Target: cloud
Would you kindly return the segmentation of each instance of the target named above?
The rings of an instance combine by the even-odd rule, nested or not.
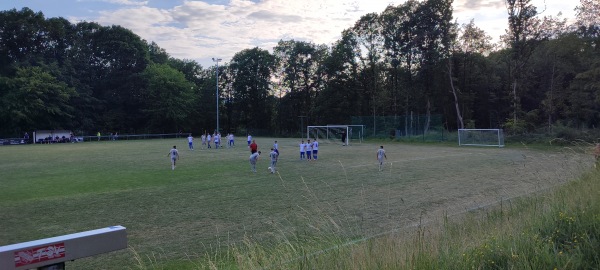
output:
[[[122,5],[129,6],[140,6],[147,5],[148,3],[148,1],[130,0],[99,0],[102,2],[106,2],[106,3]]]
[[[114,10],[97,12],[97,18],[83,18],[107,25],[117,24],[130,29],[148,41],[154,41],[174,57],[181,58],[194,59],[205,65],[212,65],[211,57],[223,58],[226,63],[234,54],[242,50],[257,47],[271,51],[279,40],[299,40],[322,44],[330,45],[338,39],[342,31],[353,26],[360,17],[371,12],[381,13],[388,5],[402,5],[406,0],[264,0],[257,1],[239,0],[220,1],[206,0],[182,0],[170,5],[160,2],[133,0],[103,0],[116,4],[120,4],[126,6]],[[460,23],[468,23],[473,17],[476,24],[494,38],[498,38],[503,33],[507,23],[507,11],[503,0],[454,0],[454,18]],[[548,5],[549,9],[558,3],[563,5],[559,8],[567,8],[564,0],[533,0],[553,3]]]
[[[319,44],[332,44],[344,29],[351,27],[359,17],[369,12],[380,12],[389,4],[389,0],[371,0],[367,8],[358,1],[320,0],[291,1],[285,0],[265,0],[256,2],[241,0],[231,0],[227,5],[213,4],[203,1],[186,1],[169,9],[152,8],[148,6],[130,7],[117,10],[100,12],[96,21],[104,25],[118,24],[130,29],[148,41],[154,41],[174,57],[193,58],[210,58],[209,56],[218,55],[226,60],[230,59],[233,54],[242,50],[255,47],[270,50],[276,45],[277,41],[290,39],[310,41]]]
[[[504,0],[458,0],[460,1],[456,1],[454,5],[456,10],[464,11],[465,10],[469,10],[490,9],[497,10],[501,9],[505,9],[506,5]]]
[[[301,22],[303,17],[296,15],[279,14],[271,11],[265,10],[261,10],[259,11],[253,12],[248,15],[247,18],[252,19],[263,21],[267,21],[281,23],[297,22]]]

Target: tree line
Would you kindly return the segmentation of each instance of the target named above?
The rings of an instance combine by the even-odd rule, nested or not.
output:
[[[352,116],[374,116],[442,115],[445,128],[449,130],[460,128],[503,128],[512,133],[549,131],[558,126],[580,129],[597,127],[600,122],[600,18],[599,0],[581,0],[573,23],[555,16],[542,16],[528,0],[506,0],[508,29],[497,44],[473,22],[461,25],[452,21],[452,0],[410,0],[396,6],[390,5],[383,12],[364,15],[351,27],[343,31],[339,40],[329,46],[294,40],[281,40],[271,52],[257,47],[236,52],[230,62],[219,66],[217,81],[215,66],[203,67],[193,60],[175,59],[155,43],[144,40],[131,31],[120,26],[102,26],[93,22],[72,23],[63,18],[48,18],[27,8],[0,11],[0,136],[17,136],[23,132],[42,129],[68,129],[90,135],[98,131],[116,131],[122,134],[132,133],[211,132],[216,128],[216,81],[219,86],[219,116],[221,132],[264,131],[279,135],[298,134],[301,116],[305,125],[350,124]]]

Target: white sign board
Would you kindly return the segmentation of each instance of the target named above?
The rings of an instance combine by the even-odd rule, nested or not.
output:
[[[0,269],[7,270],[31,269],[73,260],[127,248],[127,243],[126,228],[122,226],[111,226],[111,227],[38,240],[5,246],[0,246]]]

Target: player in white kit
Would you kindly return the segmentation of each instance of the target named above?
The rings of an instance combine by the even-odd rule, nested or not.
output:
[[[167,156],[170,156],[172,165],[172,170],[174,170],[176,166],[176,162],[179,158],[178,149],[177,151],[176,146],[172,146],[174,147],[172,148]]]
[[[310,140],[307,140],[306,146],[305,147],[307,159],[308,161],[312,161],[312,144]]]
[[[315,138],[312,146],[313,150],[313,160],[317,161],[318,148],[319,144],[317,140],[317,138]]]
[[[188,142],[189,148],[190,150],[194,150],[193,141],[193,137],[191,133],[190,133],[188,137]]]
[[[387,159],[387,157],[383,148],[383,146],[380,146],[380,149],[378,149],[377,154],[377,159],[379,163],[379,171],[382,171],[384,162],[384,159]]]
[[[261,152],[259,150],[258,152],[252,153],[249,158],[250,165],[251,169],[252,172],[256,173],[256,164],[260,155]]]
[[[272,174],[275,173],[276,169],[276,166],[279,154],[275,150],[274,148],[271,148],[271,152],[270,152],[269,156],[271,160],[270,167],[269,167]]]
[[[300,151],[300,160],[304,160],[305,158],[305,149],[306,145],[304,141],[303,139],[299,145]]]

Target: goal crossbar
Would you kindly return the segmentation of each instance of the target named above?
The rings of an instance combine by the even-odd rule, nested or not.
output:
[[[312,132],[317,134],[312,134],[313,135],[318,136],[318,134],[322,134],[323,138],[328,140],[337,139],[342,139],[338,136],[339,132],[343,132],[346,136],[343,142],[348,145],[350,142],[350,140],[356,139],[362,143],[363,139],[364,129],[364,125],[326,125],[324,126],[307,126],[307,138],[311,138],[311,133]],[[357,131],[353,133],[353,128],[357,128]]]

